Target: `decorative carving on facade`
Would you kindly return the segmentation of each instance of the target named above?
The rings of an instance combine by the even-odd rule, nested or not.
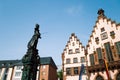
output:
[[[104,75],[106,70],[105,67],[100,59],[104,59],[108,65],[108,69],[111,75],[115,74],[116,72],[116,70],[120,69],[120,42],[119,35],[120,31],[118,31],[120,26],[120,22],[119,25],[114,21],[112,21],[109,17],[109,19],[105,16],[104,11],[105,10],[101,9],[99,10],[98,11],[98,17],[96,21],[95,25],[88,41],[88,43],[86,47],[88,51],[87,56],[88,56],[88,60],[90,60],[90,66],[88,66],[88,70],[90,74],[90,80],[96,80],[96,77],[94,77],[98,74],[97,73],[103,74],[104,80],[107,80],[106,75]],[[101,49],[101,53],[100,50],[96,49],[101,48]],[[93,39],[90,37],[94,36],[94,38]],[[92,57],[92,53],[94,57],[93,59]],[[92,34],[95,32],[97,34]],[[95,50],[97,53],[96,55]],[[103,55],[102,56],[102,57],[99,56]],[[113,43],[110,42],[112,41]],[[97,61],[98,59],[98,63]],[[116,76],[115,79],[116,80]]]

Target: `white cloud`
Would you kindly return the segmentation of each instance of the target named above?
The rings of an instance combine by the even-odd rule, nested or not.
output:
[[[74,6],[70,7],[65,10],[67,14],[72,15],[72,16],[79,15],[81,12],[82,14],[82,10],[83,12],[82,6]]]

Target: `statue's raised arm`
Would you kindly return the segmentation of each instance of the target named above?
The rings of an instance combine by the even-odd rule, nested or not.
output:
[[[39,25],[37,23],[34,30],[34,34],[31,39],[28,43],[28,46],[27,44],[28,49],[34,48],[35,50],[37,47],[38,39],[41,38],[41,35],[39,31]]]

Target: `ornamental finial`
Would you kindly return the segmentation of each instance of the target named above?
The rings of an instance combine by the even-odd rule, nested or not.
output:
[[[97,14],[100,16],[106,16],[104,14],[104,10],[102,8],[98,10]]]

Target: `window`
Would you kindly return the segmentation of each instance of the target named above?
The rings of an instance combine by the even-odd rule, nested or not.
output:
[[[105,31],[104,26],[102,29],[101,27],[101,32]]]
[[[5,74],[7,74],[9,70],[9,68],[6,68],[5,70]]]
[[[116,80],[120,80],[120,72],[118,75],[117,73]]]
[[[81,63],[85,62],[85,57],[81,57]]]
[[[75,46],[75,43],[73,41],[72,46]]]
[[[111,31],[110,34],[110,36],[114,36],[115,35],[114,31]]]
[[[117,51],[117,52],[120,56],[120,41],[115,43]]]
[[[101,62],[100,61],[102,58],[102,52],[101,48],[97,48],[98,60],[100,64]]]
[[[2,64],[3,67],[5,64]]]
[[[73,58],[73,63],[77,63],[78,61],[78,59],[77,58]]]
[[[75,51],[76,53],[80,53],[80,51],[78,47]]]
[[[42,75],[45,75],[46,74],[44,70],[42,73]]]
[[[95,42],[99,41],[99,38],[97,36],[95,39]]]
[[[108,32],[105,32],[101,34],[101,39],[104,40],[108,38],[107,33]]]
[[[6,80],[7,78],[9,69],[7,68],[6,68],[4,73],[3,80]]]
[[[15,75],[16,77],[20,77],[21,76],[21,72],[16,72]]]
[[[114,39],[115,37],[115,33],[116,32],[112,31],[110,33],[111,38]]]
[[[83,74],[85,75],[87,73],[85,68],[84,67]]]
[[[2,69],[0,69],[0,74],[1,76]]]
[[[71,75],[71,68],[66,68],[66,75]]]
[[[45,69],[47,67],[44,65],[43,64],[42,69]]]
[[[94,64],[94,55],[92,54],[90,54],[90,58],[91,66],[95,65]]]
[[[66,59],[66,64],[70,64],[70,59]]]
[[[71,48],[69,51],[69,54],[72,54],[73,52]]]
[[[109,42],[104,44],[107,56],[107,58],[109,62],[112,61],[113,61],[112,51],[111,50],[110,43]]]
[[[17,65],[16,70],[21,70],[22,68],[22,66],[18,66]]]
[[[96,78],[96,80],[104,80],[102,76],[98,75]]]
[[[78,67],[74,67],[74,74],[77,75],[78,73]]]
[[[97,36],[95,39],[96,44],[99,44],[99,38]]]

